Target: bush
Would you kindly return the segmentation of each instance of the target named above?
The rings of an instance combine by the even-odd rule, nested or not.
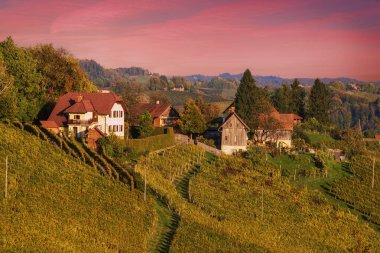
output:
[[[216,148],[215,140],[213,139],[208,139],[202,136],[201,136],[196,140],[198,141],[212,147],[215,147]]]
[[[244,156],[246,157],[244,158],[250,159],[254,165],[259,165],[263,164],[267,160],[268,152],[264,147],[256,146],[250,146]]]
[[[121,139],[114,135],[109,135],[111,136],[104,137],[98,141],[99,147],[99,151],[103,151],[104,149],[105,154],[106,154],[111,157],[120,157],[118,158],[125,156],[125,153],[126,145],[125,141]]]

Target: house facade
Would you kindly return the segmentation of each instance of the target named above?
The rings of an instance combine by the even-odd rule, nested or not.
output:
[[[259,143],[263,144],[270,143],[275,143],[276,147],[291,148],[292,146],[292,137],[294,126],[300,125],[302,121],[302,117],[295,114],[284,114],[280,113],[273,107],[270,114],[265,114],[259,115],[260,120],[268,120],[269,118],[273,120],[277,123],[277,127],[273,130],[267,129],[258,129],[255,134],[258,137]],[[261,135],[266,135],[263,139]]]
[[[274,130],[261,128],[254,131],[255,141],[260,144],[274,143],[278,147],[283,147],[288,148],[292,147],[292,135],[294,126],[300,125],[302,121],[302,117],[295,114],[285,114],[279,113],[274,107],[269,114],[263,114],[259,115],[261,121],[269,120],[269,119],[274,121],[272,122],[276,122],[277,126]],[[227,118],[230,114],[235,112],[235,104],[231,103],[223,112],[223,117]]]
[[[144,113],[144,112],[148,112],[152,117],[153,119],[153,123],[154,127],[173,127],[176,125],[179,118],[179,114],[176,109],[169,104],[167,103],[160,103],[160,101],[155,102],[157,103],[149,104],[141,104],[137,106],[136,105],[135,114],[140,115]]]
[[[41,121],[41,125],[50,130],[56,133],[62,132],[80,138],[87,138],[90,130],[95,129],[98,134],[93,134],[93,136],[106,136],[112,134],[124,139],[124,129],[125,107],[121,98],[113,93],[86,93],[70,92],[60,97],[57,102],[47,121]]]
[[[225,154],[231,155],[240,151],[246,151],[247,147],[249,127],[245,123],[235,112],[231,112],[229,115],[224,118],[224,122],[218,129],[219,132],[221,132],[220,139],[221,151]]]

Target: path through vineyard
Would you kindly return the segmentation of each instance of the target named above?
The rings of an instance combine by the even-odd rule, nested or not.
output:
[[[155,197],[156,203],[156,209],[158,217],[158,223],[154,233],[149,243],[149,248],[150,252],[169,252],[175,234],[177,229],[180,224],[180,216],[175,211],[171,210],[167,204],[156,194],[151,194]],[[184,173],[176,177],[174,181],[178,194],[189,202],[191,202],[191,197],[189,187],[190,180],[193,176],[201,171],[200,165],[194,165],[196,166],[185,167],[187,168]],[[210,154],[207,160],[210,162],[216,158]],[[161,152],[165,151],[165,149],[159,151]]]
[[[158,223],[154,234],[149,243],[149,251],[152,252],[161,252],[159,253],[169,252],[171,244],[177,228],[179,224],[180,219],[179,215],[169,208],[166,203],[156,196],[156,201],[155,205],[158,218]]]

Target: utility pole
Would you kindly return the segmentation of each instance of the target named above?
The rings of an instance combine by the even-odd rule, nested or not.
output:
[[[6,164],[5,169],[5,197],[6,199],[8,195],[7,191],[8,179],[8,156],[6,156],[5,163]]]
[[[147,165],[145,161],[144,166],[145,164],[144,169],[144,200],[146,203],[146,197],[147,181],[147,168],[146,170]]]
[[[263,184],[262,187],[262,191],[261,206],[261,217],[263,221],[264,218],[264,211],[263,196]]]
[[[374,184],[375,174],[375,167],[376,161],[375,157],[373,157],[373,161],[372,172],[372,190],[374,188]]]

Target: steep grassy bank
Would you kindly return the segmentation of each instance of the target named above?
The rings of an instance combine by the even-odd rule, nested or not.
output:
[[[143,202],[142,194],[137,191],[131,192],[128,186],[99,174],[95,169],[72,157],[50,144],[37,138],[26,132],[16,128],[0,124],[0,193],[0,251],[23,252],[27,251],[58,252],[145,252],[150,235],[152,224],[156,218],[153,201]],[[9,155],[8,198],[4,199],[4,159]]]

